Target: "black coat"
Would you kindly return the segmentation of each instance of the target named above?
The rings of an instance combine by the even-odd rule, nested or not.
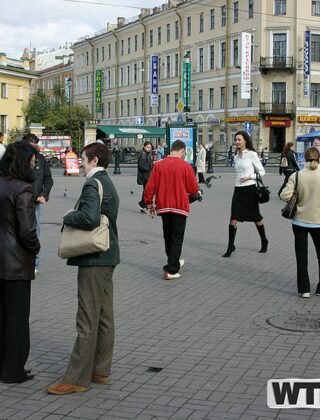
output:
[[[152,152],[147,153],[144,149],[140,152],[138,159],[138,164],[137,181],[138,185],[146,185],[148,181],[151,171],[153,167]]]
[[[53,185],[53,180],[49,164],[45,159],[43,155],[39,153],[36,153],[36,166],[34,170],[35,180],[32,185],[35,196],[35,202],[39,196],[43,196],[48,202],[50,192]]]
[[[299,171],[300,168],[299,167],[295,157],[295,153],[291,150],[287,150],[289,151],[287,153],[283,153],[281,154],[280,163],[282,158],[282,157],[286,157],[288,162],[288,166],[285,168],[279,167],[279,174],[283,174],[282,173],[287,170],[294,172],[297,171]]]
[[[23,181],[7,177],[0,177],[0,276],[0,280],[30,280],[34,279],[35,257],[41,247],[37,237],[35,223],[35,216],[34,195],[32,189],[31,184]]]

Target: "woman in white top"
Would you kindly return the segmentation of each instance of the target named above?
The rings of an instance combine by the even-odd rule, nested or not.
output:
[[[234,165],[236,172],[236,179],[234,192],[232,200],[231,211],[231,215],[229,227],[229,238],[227,251],[222,257],[230,257],[235,250],[234,242],[237,228],[237,223],[247,221],[254,222],[258,230],[261,240],[261,248],[259,252],[263,253],[267,252],[268,242],[266,236],[262,217],[259,210],[259,205],[256,193],[256,179],[257,173],[263,176],[265,171],[256,152],[253,147],[252,140],[246,131],[238,131],[235,135],[235,141],[237,152],[234,161]]]
[[[206,151],[203,144],[201,142],[199,145],[199,149],[196,160],[196,166],[198,175],[199,183],[205,183],[204,174],[206,169],[205,164],[206,166]]]
[[[320,268],[320,202],[319,198],[320,194],[320,177],[319,150],[315,147],[311,147],[305,153],[305,159],[306,163],[304,169],[291,175],[286,186],[281,193],[280,198],[284,201],[288,202],[292,196],[298,175],[297,191],[298,195],[297,202],[297,209],[292,222],[292,228],[295,239],[295,249],[297,268],[297,280],[298,292],[302,298],[310,298],[310,284],[308,270],[308,234],[310,234],[316,249],[318,264]],[[320,296],[320,278],[319,278],[316,291],[316,295]]]

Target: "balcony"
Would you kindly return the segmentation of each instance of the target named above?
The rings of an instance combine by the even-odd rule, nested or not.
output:
[[[260,102],[259,107],[259,112],[261,116],[268,115],[280,115],[293,116],[294,114],[294,107],[293,102],[283,103],[277,104],[279,103],[265,102]]]
[[[270,57],[260,57],[260,65],[259,70],[260,68],[261,73],[265,73],[268,71],[289,71],[292,73],[295,69],[293,56],[287,57],[277,56],[274,56]]]

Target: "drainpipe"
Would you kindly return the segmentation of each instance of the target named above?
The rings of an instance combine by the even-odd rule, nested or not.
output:
[[[228,124],[226,121],[227,116],[228,112],[228,103],[229,103],[228,99],[229,95],[228,82],[229,66],[230,44],[230,21],[229,16],[230,4],[230,0],[227,0],[226,9],[226,45],[225,52],[226,55],[225,60],[225,87],[224,110],[224,128],[226,143],[226,152],[228,149]]]
[[[95,70],[94,51],[94,46],[93,44],[89,39],[88,42],[90,44],[91,48],[92,64],[93,68],[92,87],[92,96],[91,111],[93,120],[96,120],[95,109],[94,103],[95,97]]]
[[[183,47],[183,22],[181,14],[176,10],[177,9],[177,5],[176,7],[174,10],[179,19],[180,34],[179,35],[179,52],[180,64],[179,69],[180,67],[179,82],[179,98],[183,97],[182,96],[182,70],[181,72],[184,54]],[[190,99],[191,97],[191,91],[190,93]]]
[[[144,47],[143,60],[144,64],[143,85],[143,98],[144,108],[143,110],[144,124],[146,124],[146,116],[147,102],[146,87],[147,67],[147,28],[145,24],[141,19],[140,22],[144,29]]]
[[[115,84],[115,99],[116,103],[115,110],[115,120],[116,124],[118,124],[119,116],[119,60],[120,62],[119,53],[119,40],[117,35],[115,32],[115,30],[113,30],[111,31],[116,40],[116,65]]]
[[[297,12],[298,14],[297,7],[297,2],[294,2],[294,16],[296,17],[294,20],[294,33],[293,52],[294,62],[293,64],[295,68],[294,67],[293,74],[293,99],[292,97],[294,104],[293,109],[294,115],[292,119],[293,120],[292,133],[292,137],[291,141],[294,142],[296,138],[297,132],[296,134],[297,128],[297,107],[298,97],[297,86],[298,88],[297,79],[297,58],[299,49],[297,43]],[[301,89],[301,85],[299,85],[299,89]],[[285,140],[287,143],[287,138]]]

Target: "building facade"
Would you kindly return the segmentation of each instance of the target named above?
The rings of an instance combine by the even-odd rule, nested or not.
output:
[[[29,99],[30,85],[31,81],[37,78],[35,71],[29,70],[29,62],[27,61],[14,60],[7,57],[5,53],[0,53],[0,86],[1,90],[0,99],[0,131],[4,133],[4,141],[6,144],[7,137],[9,130],[17,128],[19,130],[24,128],[25,122],[22,110],[23,103]]]
[[[188,117],[198,123],[198,141],[211,144],[215,151],[225,151],[233,141],[234,132],[246,128],[251,131],[255,147],[259,150],[266,147],[272,152],[280,152],[285,143],[312,129],[320,129],[320,0],[218,0],[214,1],[172,0],[161,6],[151,9],[142,9],[140,15],[129,20],[119,17],[116,25],[111,25],[92,36],[83,37],[73,45],[74,57],[74,103],[87,107],[95,119],[104,124],[134,125],[142,122],[148,125],[158,125],[177,120],[180,97],[186,101],[183,67],[190,60],[191,72],[188,76],[191,80]],[[250,77],[249,96],[242,93],[244,44],[242,36],[246,32],[250,37]],[[152,97],[150,87],[150,59],[152,55],[158,55],[158,105]],[[306,61],[306,32],[308,32],[310,45],[309,56],[310,73],[307,80]]]

